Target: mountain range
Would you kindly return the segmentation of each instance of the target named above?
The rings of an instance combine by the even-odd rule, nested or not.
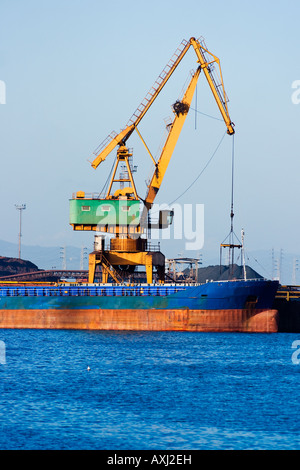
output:
[[[282,284],[300,284],[300,278],[297,254],[289,253],[282,250],[275,252],[271,250],[261,250],[245,253],[246,265],[262,276],[270,279],[274,278],[279,279]],[[40,269],[88,269],[88,252],[79,247],[73,246],[59,247],[61,246],[52,246],[48,247],[40,246],[22,245],[21,258],[29,261],[33,263]],[[0,240],[0,256],[7,257],[18,258],[18,244],[2,240]],[[202,257],[202,266],[219,265],[219,260],[215,254],[205,253]],[[240,259],[236,263],[241,264]]]

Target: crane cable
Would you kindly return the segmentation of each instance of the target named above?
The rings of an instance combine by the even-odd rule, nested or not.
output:
[[[235,148],[234,133],[233,135],[232,147],[231,164],[231,205],[230,218],[231,222],[230,231],[227,237],[223,241],[221,245],[225,243],[225,242],[229,237],[229,243],[234,246],[234,238],[235,236],[241,246],[241,243],[239,239],[235,233],[233,228],[234,208],[234,154]]]
[[[106,193],[108,186],[113,170],[114,166],[115,166],[116,158],[116,156],[111,167],[111,169],[106,181],[99,195],[100,197],[103,193],[103,195]]]
[[[231,214],[230,212],[231,220],[231,233],[233,233],[233,221],[234,213],[233,209],[234,205],[233,199],[234,201],[234,135],[233,133],[232,150],[232,167],[231,171],[232,175],[231,187]]]
[[[206,164],[198,175],[192,183],[188,186],[184,192],[179,195],[176,199],[169,203],[169,206],[176,202],[179,199],[191,188],[200,177],[207,167],[215,155],[221,144],[227,132],[225,132],[215,150],[210,158],[207,162]],[[195,131],[197,127],[197,113],[198,113],[216,120],[222,121],[221,119],[201,112],[197,109],[198,96],[197,95],[197,84],[196,86],[195,107],[196,108],[189,108],[195,111]]]
[[[227,132],[225,130],[225,132],[213,153],[210,158],[202,169],[200,173],[198,175],[193,181],[185,190],[183,193],[182,193],[175,199],[171,202],[168,204],[171,205],[174,203],[184,195],[195,183],[200,177],[208,166],[217,152]]]

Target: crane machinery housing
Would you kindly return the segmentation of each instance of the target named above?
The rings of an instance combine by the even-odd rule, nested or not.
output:
[[[110,275],[117,284],[123,282],[122,272],[132,272],[137,265],[145,266],[148,285],[153,282],[153,267],[156,268],[159,281],[163,283],[165,279],[165,258],[159,249],[151,249],[146,236],[149,225],[149,212],[160,188],[172,155],[191,105],[199,75],[203,72],[225,123],[229,135],[234,134],[234,126],[230,118],[227,104],[228,100],[225,92],[219,59],[207,49],[203,39],[196,39],[192,37],[189,41],[183,40],[168,63],[155,82],[153,86],[127,123],[126,127],[118,133],[112,132],[94,152],[95,157],[91,164],[95,170],[117,146],[116,159],[105,198],[98,195],[90,196],[79,190],[70,201],[70,217],[69,221],[74,230],[102,232],[115,235],[110,240],[110,246],[106,250],[104,238],[100,238],[100,243],[95,243],[94,250],[89,256],[89,283],[94,283],[97,264],[102,266],[102,282],[106,283]],[[138,129],[139,124],[191,46],[195,50],[198,66],[193,74],[181,100],[177,100],[173,105],[174,117],[172,122],[168,127],[168,134],[160,155],[156,162]],[[133,176],[132,151],[127,146],[127,141],[135,130],[138,134],[151,158],[154,166],[154,170],[144,198],[139,197]],[[166,228],[172,221],[173,211],[160,211],[158,228]],[[118,175],[117,172],[119,165],[123,166],[124,171]],[[119,183],[120,187],[113,192],[114,183]],[[215,65],[219,67],[219,78],[215,72]]]

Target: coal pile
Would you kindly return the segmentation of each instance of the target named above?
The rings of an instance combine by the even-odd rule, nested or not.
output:
[[[205,267],[198,268],[198,283],[204,283],[208,280],[209,281],[241,279],[244,279],[243,267],[235,264],[232,266],[223,266],[217,265]],[[259,279],[264,278],[250,267],[246,265],[246,279]]]

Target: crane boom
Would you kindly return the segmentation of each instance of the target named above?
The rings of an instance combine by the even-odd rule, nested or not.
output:
[[[227,127],[227,133],[230,135],[234,134],[233,124],[230,119],[227,103],[228,99],[227,100],[222,77],[222,74],[219,59],[205,48],[199,41],[194,38],[190,38],[190,42],[193,46],[199,62],[201,67],[203,70],[207,80],[215,99],[225,123]],[[209,65],[215,62],[218,64],[219,68],[221,82],[217,83],[213,72],[213,68]],[[208,54],[214,59],[209,62],[205,54]]]
[[[92,162],[92,167],[96,169],[99,165],[117,145],[124,145],[126,141],[130,136],[147,112],[179,64],[190,47],[191,43],[183,40],[181,44],[157,79],[152,87],[144,99],[131,117],[125,129],[118,134],[114,133],[107,137],[103,143],[95,150],[96,157]]]
[[[150,209],[162,183],[163,179],[183,126],[189,110],[195,90],[198,79],[201,71],[201,67],[199,67],[193,75],[184,95],[182,101],[178,101],[173,105],[175,116],[170,128],[166,141],[157,164],[149,186],[147,195],[144,201],[145,207],[148,211]]]
[[[227,127],[227,131],[229,135],[234,134],[233,124],[230,119],[227,104],[227,100],[223,82],[219,59],[205,48],[202,42],[192,37],[189,41],[183,40],[164,69],[161,73],[148,93],[128,122],[126,127],[118,134],[114,132],[110,134],[94,152],[95,157],[91,163],[92,166],[95,170],[106,158],[117,145],[125,145],[126,141],[130,137],[157,97],[191,46],[192,45],[194,49],[201,67],[202,68],[221,113]],[[219,68],[221,83],[214,77],[213,66],[210,65],[217,62]],[[209,61],[206,55],[208,54],[213,59]]]
[[[196,72],[193,76],[183,98],[182,102],[179,102],[180,106],[180,113],[177,112],[172,124],[160,157],[155,167],[154,173],[148,188],[148,192],[145,198],[143,211],[141,221],[145,221],[146,213],[151,207],[162,183],[166,171],[187,115],[194,93],[201,69],[204,73],[227,128],[227,132],[230,136],[235,133],[234,128],[230,118],[227,103],[228,100],[225,92],[219,59],[207,50],[204,46],[204,41],[201,42],[192,37],[188,43],[192,45],[195,51],[200,65]],[[217,63],[219,67],[220,77],[220,81],[215,77],[213,68],[210,64]],[[210,62],[206,55],[211,55],[213,59]]]
[[[123,130],[117,135],[113,135],[116,133],[113,133],[109,136],[107,137],[106,142],[108,141],[108,143],[92,162],[92,166],[95,170],[103,160],[104,161],[111,151],[114,150],[117,145],[122,145],[120,144],[129,138],[127,136],[131,135],[134,129],[134,125],[132,125],[127,127]]]

